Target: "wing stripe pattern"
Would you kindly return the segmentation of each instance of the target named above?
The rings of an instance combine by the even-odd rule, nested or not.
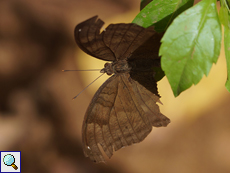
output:
[[[118,89],[118,96],[115,102],[115,109],[117,109],[117,116],[120,126],[120,128],[122,132],[122,138],[124,138],[126,142],[127,143],[123,144],[124,146],[131,145],[133,143],[132,140],[131,136],[132,136],[129,129],[131,129],[127,127],[129,123],[127,119],[127,113],[126,115],[123,105],[122,107],[122,103],[120,99],[120,95],[119,90],[120,92],[120,86]],[[116,105],[120,105],[119,108],[116,108]]]
[[[115,51],[115,55],[117,59],[120,59],[121,57],[120,53],[124,51],[127,48],[123,46],[130,46],[128,45],[131,40],[126,41],[125,39],[126,35],[129,30],[131,26],[131,25],[118,24],[118,26],[114,33],[116,33],[112,36],[120,39],[118,41],[115,45],[113,41],[113,45],[114,44],[112,51],[113,50],[114,53]],[[116,39],[111,39],[114,41],[116,41]],[[119,31],[123,31],[122,33]]]
[[[111,112],[112,113],[108,116],[110,116],[109,123],[110,129],[112,129],[112,133],[111,133],[113,137],[114,141],[116,144],[117,148],[113,148],[116,150],[120,149],[123,145],[124,141],[123,142],[119,134],[121,134],[120,126],[117,118],[116,113],[114,109],[114,105]],[[118,127],[120,128],[117,128]]]
[[[133,123],[130,125],[135,129],[134,131],[137,135],[138,142],[140,142],[142,138],[142,133],[140,133],[141,131],[149,128],[151,129],[152,127],[148,122],[146,118],[144,117],[144,113],[140,106],[137,104],[135,100],[137,98],[132,98],[135,97],[132,89],[130,85],[126,85],[128,84],[126,80],[125,80],[127,76],[129,74],[123,74],[125,75],[121,75],[121,80],[125,87],[125,89],[123,86],[123,90],[124,88],[125,90],[123,94],[123,99],[125,104],[126,102],[126,104],[125,108],[130,110],[126,111],[130,113],[129,116],[132,120]],[[124,100],[126,99],[124,98],[129,98],[128,100]],[[129,103],[133,103],[134,104],[129,104]],[[124,76],[126,75],[126,77]],[[120,90],[122,90],[121,88]],[[127,114],[126,115],[127,117]]]
[[[138,93],[140,96],[141,100],[151,113],[156,116],[160,119],[161,119],[162,122],[164,120],[158,115],[160,114],[155,112],[157,111],[154,112],[153,110],[156,110],[160,108],[156,105],[157,106],[153,106],[155,107],[151,109],[150,107],[144,100],[143,93],[147,98],[148,96],[148,100],[153,100],[150,102],[157,102],[158,100],[152,98],[154,97],[151,97],[151,96],[147,94],[145,90],[141,90],[141,88],[137,85],[136,85]],[[149,121],[150,122],[152,122],[150,118]],[[149,119],[149,116],[148,117]]]
[[[122,101],[121,97],[119,96],[120,101],[123,109],[125,113],[126,118],[127,117],[128,123],[125,125],[126,127],[129,126],[128,131],[129,129],[130,136],[132,136],[132,140],[131,144],[134,143],[136,143],[140,141],[139,138],[136,133],[132,125],[134,123],[130,121],[132,120],[127,116],[128,113],[125,109],[124,105],[123,107],[124,103]]]
[[[144,113],[139,111],[142,109],[138,108],[139,107],[138,104],[135,104],[135,106],[141,117],[143,122],[144,122],[146,126],[149,126],[150,125],[148,120],[142,116],[143,114]],[[126,88],[128,87],[129,83],[129,81],[127,81],[128,77],[126,77],[130,75],[126,74],[125,73],[125,77],[123,74],[121,79],[122,81],[126,87]],[[127,89],[127,93],[129,93],[129,95],[130,95],[133,102],[135,103],[135,98],[132,98],[132,94],[130,92],[131,90],[133,94],[133,92],[132,88],[133,87],[129,86],[129,89]]]
[[[136,81],[133,80],[132,86],[135,91],[135,93],[134,91],[136,97],[139,102],[139,103],[147,116],[151,125],[156,127],[167,126],[170,122],[170,121],[167,117],[160,113],[159,108],[160,107],[156,104],[151,104],[159,102],[159,97],[154,94],[141,85]]]
[[[121,75],[121,79],[126,87],[126,92],[124,95],[126,98],[128,94],[129,96],[130,94],[130,103],[131,101],[136,109],[137,110],[131,111],[129,112],[131,112],[130,116],[134,118],[134,122],[132,125],[134,128],[138,136],[139,141],[138,142],[142,141],[151,131],[152,130],[152,126],[148,120],[148,118],[137,100],[137,99],[131,84],[129,80],[128,81],[129,75],[128,73],[125,73]],[[127,108],[130,107],[131,109],[135,109],[131,106],[126,106]],[[135,115],[134,115],[135,113],[139,113]]]

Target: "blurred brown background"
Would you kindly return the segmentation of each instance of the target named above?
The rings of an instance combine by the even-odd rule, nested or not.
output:
[[[93,16],[97,15],[108,24],[112,22],[131,22],[139,10],[139,0],[54,0],[0,0],[0,151],[22,151],[22,173],[97,173],[101,172],[126,173],[158,172],[163,173],[186,173],[203,172],[214,173],[219,172],[224,173],[230,172],[230,95],[224,87],[226,76],[226,67],[223,50],[217,65],[214,65],[208,78],[204,77],[198,85],[181,94],[178,98],[174,98],[166,78],[159,82],[159,90],[162,97],[161,101],[165,104],[160,106],[162,112],[172,121],[167,128],[154,128],[150,135],[141,143],[120,150],[105,164],[95,164],[83,155],[81,144],[81,128],[85,111],[97,87],[103,83],[104,79],[99,80],[80,95],[75,101],[70,100],[100,73],[96,72],[76,72],[62,73],[61,69],[77,69],[102,68],[101,61],[95,60],[99,63],[92,63],[94,58],[89,58],[75,45],[73,32],[75,25]]]

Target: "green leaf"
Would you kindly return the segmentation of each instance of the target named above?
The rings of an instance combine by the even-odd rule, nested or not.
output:
[[[141,0],[140,9],[141,10],[148,4],[153,0]]]
[[[194,0],[155,0],[151,2],[143,9],[141,11],[135,18],[132,23],[135,23],[146,28],[150,26],[154,25],[157,32],[162,32],[166,30],[166,29],[176,16],[193,5],[194,1]],[[146,0],[141,3],[148,3],[147,0]]]
[[[219,11],[219,17],[220,21],[224,26],[228,26],[228,12],[227,8],[223,7],[221,7]]]
[[[224,42],[225,54],[227,65],[227,80],[225,84],[226,89],[230,92],[230,13],[229,6],[230,0],[221,0],[221,7],[219,13],[220,20],[221,22],[224,26]]]
[[[230,8],[230,0],[226,0],[226,3],[229,11]]]
[[[229,13],[230,13],[228,5],[229,4],[225,1],[227,0],[221,0],[221,6],[219,12],[219,18],[221,22],[225,27],[229,27],[230,29],[230,24],[229,20],[230,22],[230,17]]]
[[[162,68],[166,75],[173,91],[174,95],[177,96],[183,91],[189,88],[192,84],[196,84],[200,81],[204,74],[207,76],[213,63],[216,63],[220,52],[221,42],[221,26],[218,17],[215,0],[203,0],[197,4],[193,7],[184,12],[175,19],[166,32],[162,39],[162,43],[159,54],[162,56],[161,61]]]
[[[227,77],[228,75],[227,80],[225,86],[229,93],[230,91],[230,31],[229,27],[224,27],[224,42],[225,54],[227,65]]]
[[[230,0],[228,0],[228,2],[225,0],[221,0],[221,7],[219,13],[219,17],[221,22],[224,26],[224,42],[225,54],[227,65],[227,80],[225,84],[226,89],[230,92],[230,13],[229,6]]]

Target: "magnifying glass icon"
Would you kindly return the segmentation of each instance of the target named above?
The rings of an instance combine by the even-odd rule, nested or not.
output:
[[[12,166],[16,171],[18,168],[15,164],[15,159],[13,155],[9,154],[8,154],[4,156],[3,160],[4,164],[8,166]]]

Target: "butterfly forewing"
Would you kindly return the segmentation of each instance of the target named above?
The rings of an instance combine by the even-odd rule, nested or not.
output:
[[[110,24],[103,33],[103,39],[106,45],[107,46],[113,51],[117,60],[124,59],[130,56],[134,50],[135,50],[141,45],[155,33],[152,27],[146,29],[135,24],[129,23],[131,24],[125,24],[121,23],[123,24]]]
[[[160,43],[159,45],[161,38],[163,37],[163,33],[156,33],[155,31],[155,34],[148,38],[148,40],[141,45],[134,51],[132,55],[129,59],[129,60],[134,59],[141,59],[145,61],[147,60],[145,59],[152,59],[156,60],[156,59],[160,60],[160,58],[158,54],[159,53]],[[158,44],[156,44],[157,42]]]
[[[107,47],[103,41],[102,36],[100,33],[100,30],[104,23],[103,21],[99,19],[97,20],[98,17],[96,16],[93,17],[81,23],[76,26],[74,32],[75,36],[75,40],[79,47],[86,53],[92,56],[102,60],[111,61],[115,60],[115,57],[112,51]]]

